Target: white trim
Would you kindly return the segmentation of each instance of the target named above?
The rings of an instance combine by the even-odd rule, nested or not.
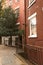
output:
[[[28,38],[36,38],[38,36],[36,35],[30,35],[32,36],[28,36]]]
[[[28,20],[29,20],[38,14],[36,12],[33,14],[29,17],[28,16]]]
[[[37,37],[37,34],[36,35],[31,35],[31,23],[30,23],[30,36],[28,36],[28,38],[34,38],[34,37]],[[31,20],[32,18],[36,17],[37,13],[36,12],[29,17],[28,17],[28,20]],[[30,21],[31,22],[31,21]]]
[[[20,25],[20,22],[19,22],[17,23],[16,24],[16,25]]]
[[[29,7],[33,4],[35,4],[33,3],[37,0],[32,1],[32,2],[31,4],[30,0],[29,1]]]
[[[13,1],[11,0],[9,2],[9,6],[13,4]]]
[[[43,12],[43,8],[42,6],[42,10]]]
[[[21,7],[19,6],[15,8],[15,10]]]

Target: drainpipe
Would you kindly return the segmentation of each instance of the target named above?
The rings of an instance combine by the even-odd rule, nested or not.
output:
[[[24,50],[25,52],[26,40],[26,0],[24,0],[24,15],[25,19],[24,17],[25,21],[23,25],[24,25],[24,31],[25,29],[24,34],[24,38],[25,36],[24,41]]]
[[[26,25],[27,27],[26,20],[26,0],[24,0],[24,4],[25,10],[25,25],[24,23],[25,29],[25,38],[24,49],[25,56],[27,59],[26,47]]]
[[[26,0],[24,0],[24,5],[25,3],[24,7],[25,5],[25,25],[24,23],[25,27],[25,46],[26,44]]]

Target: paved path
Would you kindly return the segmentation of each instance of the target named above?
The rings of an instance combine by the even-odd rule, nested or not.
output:
[[[0,65],[33,65],[31,63],[27,64],[23,59],[23,61],[17,56],[16,55],[16,49],[14,48],[1,45],[0,46]]]

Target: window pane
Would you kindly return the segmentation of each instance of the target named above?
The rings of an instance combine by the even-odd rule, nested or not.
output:
[[[29,35],[33,35],[36,36],[37,32],[36,34],[36,17],[33,17],[30,21],[30,28],[31,34]]]
[[[12,0],[8,0],[10,1],[9,4],[10,5],[12,5],[13,1],[12,3]]]
[[[19,0],[16,0],[17,3]]]
[[[33,25],[31,27],[31,35],[36,35],[36,27],[37,26]]]
[[[30,4],[31,3],[35,0],[30,0]]]
[[[19,13],[19,8],[15,10],[15,17],[17,17],[18,19]]]
[[[29,0],[29,6],[30,6],[37,0]]]

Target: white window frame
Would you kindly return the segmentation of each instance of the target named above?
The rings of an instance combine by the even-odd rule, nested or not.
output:
[[[17,6],[15,9],[15,10],[21,7]]]
[[[19,9],[19,6],[15,8],[15,11]],[[17,14],[17,19],[19,15],[20,14]],[[18,13],[19,13],[19,12],[18,11]]]
[[[37,0],[33,0],[31,3],[30,0],[29,1],[29,7],[35,3],[36,1]]]
[[[31,37],[31,38],[37,37],[37,34],[36,35],[31,35],[31,24],[30,24],[30,35],[28,36],[29,39]],[[33,18],[36,17],[37,14],[36,12],[32,15],[30,17],[28,17],[28,20],[31,20]],[[37,29],[36,32],[37,32]],[[31,23],[31,22],[30,22]]]
[[[10,1],[9,4],[11,6],[13,2],[13,0],[8,0]]]
[[[20,22],[19,22],[17,23],[16,24],[16,25],[20,25]]]

